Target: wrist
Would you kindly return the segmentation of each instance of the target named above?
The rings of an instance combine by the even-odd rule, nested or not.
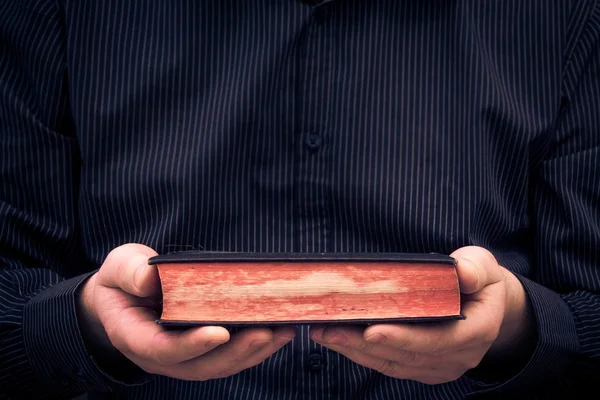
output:
[[[477,367],[469,371],[467,375],[482,382],[499,382],[507,380],[519,373],[525,366],[530,359],[536,346],[536,329],[532,306],[520,281],[509,271],[502,268],[506,287],[506,302],[505,315],[498,336]]]
[[[535,330],[535,320],[533,314],[533,310],[524,288],[521,283],[514,274],[502,267],[505,278],[506,290],[506,304],[505,315],[497,338],[491,347],[488,353],[490,356],[506,358],[507,354],[524,353],[530,354],[528,350],[532,350],[534,342]],[[505,351],[510,348],[509,352]]]
[[[96,314],[94,304],[94,293],[96,273],[83,284],[81,289],[77,295],[76,301],[77,317],[80,330],[87,352],[94,360],[96,364],[104,373],[109,375],[111,379],[121,382],[132,382],[139,381],[144,372],[113,346],[100,320]]]
[[[77,294],[76,305],[77,317],[83,339],[89,353],[99,359],[111,359],[120,354],[114,347],[110,341],[104,327],[95,313],[94,300],[94,292],[96,273],[83,284],[81,289]]]

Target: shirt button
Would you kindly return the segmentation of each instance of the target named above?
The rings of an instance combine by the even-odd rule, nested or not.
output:
[[[308,150],[315,152],[319,149],[322,143],[322,139],[320,135],[317,133],[312,132],[308,134],[305,139],[305,144]]]
[[[322,369],[323,365],[323,358],[321,354],[315,354],[317,353],[313,354],[310,354],[308,358],[309,369],[314,372],[318,372]]]

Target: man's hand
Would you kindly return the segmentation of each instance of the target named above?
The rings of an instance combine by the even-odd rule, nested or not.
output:
[[[223,327],[208,326],[179,331],[169,331],[154,323],[157,317],[153,308],[160,293],[160,283],[156,267],[148,265],[147,260],[158,253],[147,247],[137,244],[128,244],[113,250],[108,256],[99,271],[86,282],[79,300],[79,317],[87,343],[93,344],[96,351],[108,356],[121,353],[147,372],[187,380],[205,380],[229,376],[260,363],[291,340],[296,332],[291,328],[268,329],[264,328],[248,329],[232,335]]]
[[[344,355],[355,362],[392,377],[415,380],[428,384],[438,384],[458,379],[468,370],[477,366],[486,354],[500,360],[518,350],[535,329],[529,305],[522,285],[514,275],[499,265],[490,252],[478,247],[464,247],[451,254],[458,260],[457,272],[463,297],[462,310],[465,320],[430,324],[385,324],[373,325],[364,330],[354,327],[313,327],[310,334],[313,340]]]

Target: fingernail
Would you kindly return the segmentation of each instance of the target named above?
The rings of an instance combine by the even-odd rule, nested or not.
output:
[[[385,336],[379,333],[374,333],[376,334],[371,335],[366,338],[366,341],[371,343],[375,343],[384,344],[387,339]]]
[[[136,271],[134,275],[134,284],[137,290],[140,290],[140,288],[143,282],[142,280],[144,271],[147,267],[147,265],[142,265],[136,269]]]
[[[333,336],[325,341],[325,343],[330,344],[332,344],[343,345],[347,343],[347,338],[345,335],[338,333]]]
[[[284,335],[286,334],[278,335],[277,336],[277,337],[283,339],[287,340],[291,340],[295,338],[295,333],[290,333],[292,334]]]
[[[249,349],[253,350],[255,351],[260,349],[265,346],[271,342],[270,340],[256,340],[250,343]]]
[[[475,281],[473,289],[469,287],[465,288],[468,292],[472,292],[476,291],[480,289],[481,278],[479,274],[479,269],[476,264],[472,260],[468,259],[463,259],[463,264],[467,266],[471,269],[472,273],[475,277]]]
[[[282,336],[277,336],[275,340],[276,340],[277,344],[284,344],[290,342],[293,338],[294,337]]]
[[[311,328],[311,332],[310,336],[311,338],[312,339],[316,341],[323,341],[322,336],[324,329],[322,328],[315,328],[313,331]]]

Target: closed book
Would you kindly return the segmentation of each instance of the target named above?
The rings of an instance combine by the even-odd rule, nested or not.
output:
[[[461,319],[460,293],[455,259],[445,255],[425,253],[253,253],[185,251],[155,256],[148,263],[157,266],[161,283],[162,307],[159,323],[166,325],[213,325],[230,326],[253,325],[353,323],[367,324],[381,322],[420,321],[451,319]]]

